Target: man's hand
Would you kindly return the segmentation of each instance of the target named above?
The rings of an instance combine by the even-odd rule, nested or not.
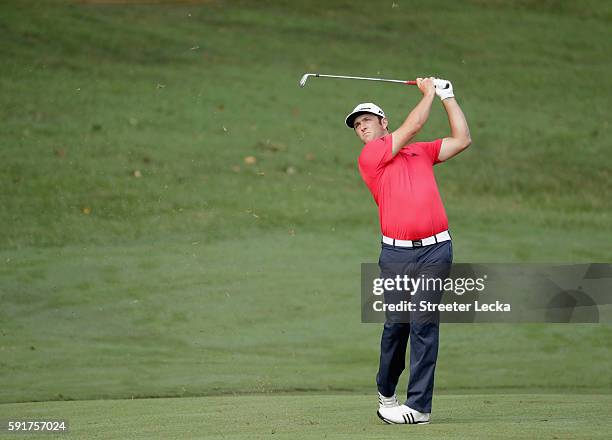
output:
[[[435,87],[434,86],[434,82],[435,78],[431,77],[427,78],[418,78],[416,79],[417,85],[419,89],[422,93],[425,96],[430,95],[436,93]]]
[[[447,80],[436,78],[433,81],[435,88],[435,92],[438,97],[442,100],[449,98],[453,98],[454,96],[452,83]]]

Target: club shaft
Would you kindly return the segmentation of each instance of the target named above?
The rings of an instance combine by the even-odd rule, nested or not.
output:
[[[399,80],[379,78],[363,77],[350,76],[332,75],[320,74],[316,73],[318,74],[313,74],[313,76],[318,77],[323,77],[343,79],[365,80],[374,81],[386,82],[399,83],[411,85],[416,85],[416,81],[411,81]]]

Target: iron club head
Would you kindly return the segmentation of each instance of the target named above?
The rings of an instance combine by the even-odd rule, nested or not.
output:
[[[299,86],[302,87],[304,87],[309,76],[311,76],[315,74],[307,73],[303,75],[299,82]]]

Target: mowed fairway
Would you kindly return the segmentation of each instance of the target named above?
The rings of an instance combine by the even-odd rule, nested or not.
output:
[[[395,128],[419,98],[416,88],[312,78],[303,90],[296,83],[305,71],[408,79],[428,74],[450,78],[472,129],[473,147],[435,171],[453,231],[455,262],[612,262],[612,194],[609,103],[612,92],[612,10],[606,2],[517,2],[514,7],[495,1],[388,2],[375,14],[370,3],[353,1],[269,2],[228,1],[125,3],[113,1],[52,2],[8,1],[0,3],[0,118],[0,175],[3,185],[0,206],[0,421],[12,418],[67,418],[73,438],[404,438],[414,430],[433,438],[608,438],[612,408],[612,325],[442,325],[432,425],[401,428],[383,425],[375,416],[375,383],[380,325],[360,324],[360,263],[377,261],[379,246],[377,210],[357,171],[358,141],[342,121],[357,102],[373,101],[385,108]],[[447,135],[447,120],[437,101],[421,140]],[[402,397],[406,381],[404,376],[397,393]]]
[[[442,395],[435,398],[436,416],[430,425],[394,426],[382,424],[375,414],[376,400],[359,394],[345,395],[282,395],[247,396],[65,402],[3,405],[4,414],[40,419],[58,419],[70,415],[69,435],[59,435],[54,438],[70,437],[96,439],[119,438],[144,439],[189,439],[193,438],[224,439],[280,438],[401,439],[415,437],[433,439],[503,439],[507,438],[568,439],[579,438],[608,439],[612,423],[609,416],[612,399],[611,395],[580,395],[569,401],[566,394],[548,394]],[[50,438],[46,433],[40,438]]]

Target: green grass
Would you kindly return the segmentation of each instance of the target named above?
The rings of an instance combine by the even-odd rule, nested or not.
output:
[[[359,323],[359,267],[378,258],[378,221],[375,206],[357,171],[358,140],[342,121],[357,102],[375,100],[397,126],[419,98],[416,89],[369,83],[312,79],[303,90],[296,83],[305,71],[406,78],[429,74],[450,78],[470,124],[474,146],[435,171],[452,227],[456,262],[611,262],[612,221],[609,98],[611,92],[612,10],[606,2],[532,1],[395,2],[376,6],[367,2],[213,1],[133,5],[25,1],[0,3],[0,117],[3,123],[0,135],[0,304],[0,415],[62,414],[74,424],[73,432],[100,438],[123,438],[126,430],[144,437],[147,422],[167,423],[159,436],[186,438],[204,423],[212,436],[267,436],[274,429],[283,436],[388,436],[393,428],[377,425],[370,412],[380,327]],[[612,327],[605,325],[481,325],[444,325],[436,381],[436,424],[424,428],[435,437],[522,437],[595,438],[607,430],[598,421],[611,407]],[[437,103],[419,140],[444,136],[449,132],[443,108]],[[247,416],[231,428],[224,422],[224,408],[237,404]],[[134,397],[187,397],[179,400],[81,401]],[[301,424],[290,424],[273,410],[280,405]],[[164,422],[156,404],[173,406]],[[54,400],[76,400],[80,402],[22,403]],[[245,156],[256,156],[256,164],[245,164]]]
[[[603,11],[575,15],[572,6],[569,12],[468,3],[459,7],[448,2],[439,8],[384,7],[374,19],[347,2],[296,7],[293,3],[208,3],[200,6],[86,5],[34,7],[27,2],[3,4],[0,24],[10,37],[0,55],[12,61],[0,67],[2,89],[0,112],[6,126],[2,149],[2,176],[10,187],[1,200],[3,228],[0,243],[9,248],[105,242],[164,236],[171,232],[205,235],[209,240],[289,228],[321,232],[358,226],[377,227],[372,202],[356,171],[357,138],[342,126],[343,117],[356,101],[371,99],[385,107],[395,127],[419,98],[416,89],[365,83],[312,80],[304,90],[295,85],[305,69],[403,78],[429,73],[451,77],[472,129],[475,144],[467,154],[437,168],[440,185],[457,236],[470,231],[503,236],[505,224],[519,223],[522,235],[558,230],[604,261],[612,255],[603,239],[584,230],[609,232],[611,178],[607,154],[607,98],[611,92],[609,20]],[[444,112],[438,104],[421,138],[428,139],[448,134]],[[354,38],[353,28],[364,27],[364,44]],[[256,155],[258,163],[249,167],[242,162],[246,155]],[[131,176],[135,169],[142,171],[141,180]],[[290,165],[298,171],[292,176],[285,172]],[[91,216],[83,217],[83,207],[91,208]],[[570,252],[566,259],[584,258]],[[359,52],[368,53],[364,64]]]
[[[381,423],[375,414],[376,402],[372,396],[337,394],[325,395],[300,395],[230,396],[222,397],[64,402],[47,402],[43,404],[14,404],[1,406],[8,417],[28,417],[35,420],[68,419],[69,434],[60,434],[51,438],[64,438],[69,437],[95,439],[119,438],[152,439],[230,438],[235,439],[284,438],[392,439],[418,435],[433,439],[492,439],[525,438],[568,439],[579,438],[606,439],[612,426],[608,415],[612,400],[611,395],[581,395],[569,399],[567,395],[557,394],[438,395],[434,402],[436,413],[430,425],[414,426],[392,426]],[[45,433],[39,438],[49,438]]]
[[[317,233],[276,236],[265,234],[256,239],[219,242],[205,246],[196,242],[146,242],[118,245],[40,250],[34,257],[27,251],[0,255],[10,269],[1,274],[8,292],[3,296],[2,329],[3,352],[2,369],[8,379],[0,390],[1,402],[38,400],[168,396],[190,396],[230,393],[264,393],[282,391],[371,391],[377,365],[380,325],[360,324],[359,266],[346,256],[355,254],[366,260],[370,253],[367,230],[359,235],[358,245],[348,251],[340,245],[351,237],[344,233],[328,244],[327,258],[321,258]],[[610,392],[612,385],[610,374],[612,327],[595,325],[468,325],[443,324],[436,386],[438,390],[478,391],[504,389],[586,392]],[[216,257],[235,248],[231,263]],[[583,364],[585,358],[597,360]]]

